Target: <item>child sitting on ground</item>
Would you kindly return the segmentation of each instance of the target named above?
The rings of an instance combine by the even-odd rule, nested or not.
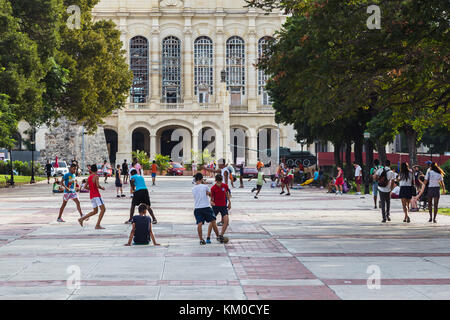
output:
[[[157,246],[161,245],[156,242],[152,229],[151,218],[146,215],[147,211],[147,204],[140,204],[138,208],[139,214],[134,216],[132,220],[132,230],[131,230],[128,243],[124,246],[131,246],[132,239],[134,241],[134,245],[148,245],[150,242],[150,237],[156,247]]]
[[[60,185],[60,182],[58,178],[55,178],[55,180],[53,184],[53,193],[62,193],[64,192],[64,188]]]
[[[87,181],[88,180],[84,179],[83,178],[80,190],[80,193],[89,193],[89,189],[88,191],[86,187],[87,183]]]

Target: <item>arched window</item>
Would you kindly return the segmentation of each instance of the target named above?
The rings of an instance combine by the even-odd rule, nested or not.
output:
[[[135,103],[146,103],[149,93],[149,62],[148,58],[149,54],[148,49],[148,41],[145,37],[139,36],[135,36],[130,41],[130,68],[133,73],[133,81],[131,89],[131,101]]]
[[[258,70],[258,93],[261,97],[261,101],[262,105],[271,105],[272,103],[268,94],[265,88],[268,78],[268,77],[264,72],[263,70]],[[267,53],[269,44],[269,43],[274,39],[268,36],[264,36],[266,37],[261,38],[258,43],[258,58],[259,60],[263,58],[263,56]]]
[[[195,88],[195,95],[197,95],[199,103],[205,103],[209,102],[209,95],[213,95],[213,44],[211,39],[207,37],[203,36],[196,39],[194,43],[194,66]]]
[[[168,103],[177,103],[181,101],[181,43],[179,39],[173,36],[170,36],[163,39],[162,46],[162,98],[163,102]]]
[[[236,106],[240,105],[240,101],[241,95],[245,95],[245,44],[243,39],[237,36],[233,36],[227,40],[226,49],[227,88],[230,89],[231,99],[231,105]]]

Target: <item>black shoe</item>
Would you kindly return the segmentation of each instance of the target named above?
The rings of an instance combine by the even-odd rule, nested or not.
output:
[[[410,223],[410,218],[408,217],[407,219],[407,223]]]
[[[430,218],[428,222],[432,222],[432,218]]]
[[[253,193],[256,189],[254,188],[250,191]]]
[[[228,243],[229,239],[228,238],[221,235],[221,236],[218,237],[218,239],[220,243],[224,243],[224,244]]]
[[[283,191],[279,194],[281,195],[285,193],[285,191]]]
[[[435,220],[434,218],[433,223],[437,223],[436,218]]]
[[[126,195],[122,194],[121,197],[126,197]]]
[[[117,195],[117,198],[120,198],[120,195]]]
[[[205,240],[201,239],[203,240],[200,240],[200,245],[206,245],[206,244]]]
[[[386,219],[384,219],[383,218],[382,223],[386,223]]]
[[[254,196],[254,199],[258,199],[258,197],[256,196]]]
[[[287,192],[286,196],[290,196],[292,194],[288,193]]]
[[[407,221],[407,219],[404,219],[403,222],[406,223]]]
[[[391,219],[389,215],[387,217],[387,221],[391,221]]]

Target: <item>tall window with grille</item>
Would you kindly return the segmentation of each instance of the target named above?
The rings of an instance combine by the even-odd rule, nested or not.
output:
[[[209,96],[213,94],[213,70],[214,72],[213,65],[214,62],[213,57],[213,42],[209,37],[203,36],[196,39],[194,43],[194,67],[195,89],[194,87],[195,94],[198,98],[198,103],[209,103]]]
[[[163,39],[162,44],[162,102],[167,103],[177,103],[181,102],[181,84],[182,86],[181,77],[181,41],[177,38],[173,36],[170,36]]]
[[[149,93],[149,56],[148,41],[145,37],[139,36],[135,36],[130,41],[130,68],[133,73],[133,80],[130,94],[131,102],[136,103],[143,103],[147,102],[148,97]]]
[[[268,78],[268,77],[263,70],[259,69],[258,72],[258,94],[261,98],[261,101],[262,105],[271,105],[272,103],[269,95],[265,88]],[[261,38],[258,43],[258,57],[260,61],[268,51],[269,43],[274,39],[268,36],[264,36],[266,37]]]
[[[227,89],[230,90],[231,106],[241,106],[241,99],[242,95],[245,95],[245,84],[246,80],[245,73],[245,44],[243,39],[237,36],[233,36],[227,40],[226,49],[226,57],[227,85]]]

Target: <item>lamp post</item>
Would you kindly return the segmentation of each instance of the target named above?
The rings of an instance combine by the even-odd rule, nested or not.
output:
[[[430,149],[429,147],[430,151],[430,161],[433,162],[433,152],[434,144],[430,144]]]
[[[31,171],[31,177],[30,184],[34,184],[35,183],[34,168],[34,159],[35,141],[35,129],[36,128],[32,127],[31,138],[32,154]]]
[[[12,147],[9,148],[10,158],[10,170],[11,180],[10,178],[11,182],[11,187],[14,187],[14,179],[13,162],[12,151]]]

